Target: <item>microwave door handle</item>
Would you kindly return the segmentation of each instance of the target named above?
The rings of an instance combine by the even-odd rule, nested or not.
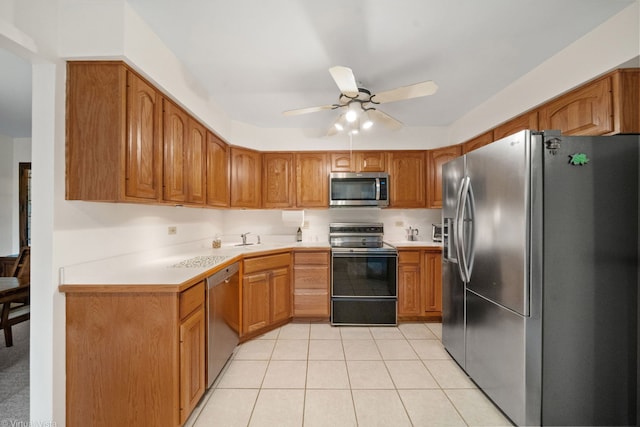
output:
[[[375,178],[376,192],[376,200],[379,201],[380,199],[380,193],[381,189],[380,182],[380,178]]]

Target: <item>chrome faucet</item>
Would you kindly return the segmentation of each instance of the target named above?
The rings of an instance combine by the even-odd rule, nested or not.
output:
[[[246,232],[246,233],[241,234],[242,241],[242,245],[247,245],[246,239],[248,234],[250,234],[250,232]]]

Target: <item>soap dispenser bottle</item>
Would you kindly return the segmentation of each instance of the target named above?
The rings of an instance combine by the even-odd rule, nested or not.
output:
[[[300,227],[298,227],[296,234],[296,240],[297,242],[301,242],[302,240],[302,232]]]

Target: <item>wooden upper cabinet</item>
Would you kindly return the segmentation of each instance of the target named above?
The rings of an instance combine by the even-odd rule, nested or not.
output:
[[[462,155],[462,145],[454,145],[437,149],[431,150],[428,153],[428,165],[427,169],[428,173],[427,198],[427,208],[442,208],[442,165],[445,163]]]
[[[538,111],[532,111],[518,116],[499,126],[493,129],[493,140],[498,140],[523,130],[530,130],[535,131],[539,130],[538,121]]]
[[[186,147],[186,165],[185,169],[187,190],[187,202],[199,204],[204,204],[206,199],[206,155],[207,133],[206,128],[192,118],[188,118],[188,137]]]
[[[426,184],[425,171],[426,164],[424,151],[394,151],[389,153],[390,195],[390,207],[397,208],[422,208],[426,207],[426,193],[425,188]]]
[[[540,129],[545,130],[560,130],[563,135],[603,135],[613,132],[614,128],[613,124],[612,91],[611,77],[610,76],[595,81],[572,91],[542,106],[539,110]]]
[[[358,151],[356,152],[335,152],[330,154],[331,166],[331,172],[384,172],[386,169],[386,153],[382,151]]]
[[[209,131],[207,134],[207,142],[206,155],[207,159],[206,170],[206,176],[207,204],[211,206],[220,207],[229,207],[229,146],[215,135]]]
[[[467,141],[462,144],[463,148],[462,147],[463,155],[467,153],[490,143],[494,141],[493,135],[493,131],[491,130],[472,139]]]
[[[187,199],[187,190],[185,176],[185,169],[186,165],[185,156],[187,147],[188,131],[188,117],[186,113],[170,101],[164,99],[164,187],[163,198],[165,201],[178,202],[185,202]]]
[[[300,152],[295,154],[296,174],[296,207],[328,207],[329,203],[328,190],[328,175],[327,158],[328,156],[326,152]]]
[[[358,172],[384,172],[386,169],[386,153],[379,151],[360,151],[355,153],[356,155],[356,166]]]
[[[330,165],[331,172],[355,172],[355,164],[352,152],[334,152],[330,154],[330,158],[331,166]]]
[[[294,206],[295,186],[295,171],[293,165],[293,153],[263,153],[262,157],[263,161],[262,178],[263,200],[262,207],[267,208],[286,208]]]
[[[231,198],[230,207],[259,208],[261,203],[261,171],[262,165],[260,152],[255,151],[238,147],[231,147],[231,183],[230,194]]]
[[[66,198],[70,200],[156,202],[161,198],[162,154],[161,137],[162,109],[160,93],[120,62],[81,61],[67,63],[66,146]]]
[[[152,86],[148,84],[131,72],[127,72],[127,113],[126,166],[126,197],[149,199],[153,200],[158,199],[161,193],[161,176],[162,168],[161,163],[162,147],[160,141],[162,119],[161,114],[161,107],[162,99]]]
[[[620,69],[612,73],[613,99],[614,125],[614,133],[620,133],[624,134],[633,133],[640,133],[640,69]]]

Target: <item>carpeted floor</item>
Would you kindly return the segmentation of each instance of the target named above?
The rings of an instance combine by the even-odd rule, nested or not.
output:
[[[26,424],[19,425],[28,425],[29,417],[29,328],[30,322],[26,321],[13,326],[13,346],[6,348],[3,335],[0,331],[0,426],[17,424],[17,420]]]

